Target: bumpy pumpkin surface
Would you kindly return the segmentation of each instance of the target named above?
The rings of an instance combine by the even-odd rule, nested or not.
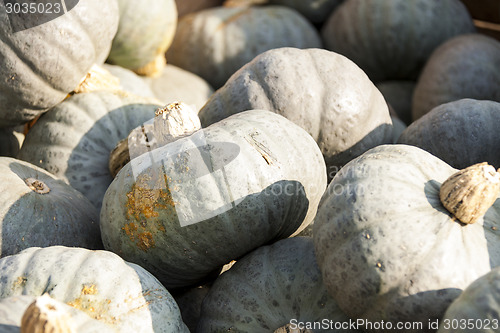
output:
[[[500,103],[485,100],[462,99],[457,101],[446,103],[436,107],[408,127],[401,135],[398,141],[399,143],[417,146],[431,153],[456,168],[461,169],[480,162],[487,162],[500,169],[500,156],[499,152],[500,136],[498,129],[500,122]]]
[[[2,277],[0,284],[0,298],[23,295],[40,296],[46,293],[53,298],[84,312],[90,317],[110,326],[110,331],[123,332],[189,332],[180,318],[180,312],[173,298],[154,276],[139,266],[122,260],[118,255],[105,251],[92,251],[80,248],[72,248],[56,246],[44,248],[29,248],[16,255],[5,257],[0,260],[0,273]]]
[[[244,6],[237,7],[221,7],[211,8],[184,16],[179,22],[174,40],[167,53],[168,62],[198,75],[208,82],[216,89],[222,86],[232,74],[259,54],[270,49],[288,46],[288,47],[307,48],[322,47],[319,35],[313,26],[301,15],[294,10],[283,6],[248,7]]]
[[[264,332],[272,332],[288,324],[302,325],[321,322],[326,319],[335,323],[345,323],[350,320],[345,314],[341,312],[336,303],[328,294],[322,280],[321,273],[316,263],[312,238],[306,237],[293,237],[276,242],[271,245],[261,247],[242,258],[226,272],[217,278],[204,300],[197,332],[239,332],[243,333]],[[313,332],[356,332],[348,329],[342,330],[334,330],[334,324],[329,328],[318,329]]]
[[[109,154],[120,140],[126,138],[131,130],[154,117],[154,111],[161,105],[157,101],[128,94],[124,92],[96,91],[97,92],[77,94],[61,103],[42,116],[30,130],[19,154],[19,158],[41,167],[67,182],[82,193],[99,209],[105,192],[112,179],[108,166]]]
[[[317,142],[323,154],[328,167],[335,171],[356,156],[377,145],[392,142],[392,125],[387,105],[382,95],[362,70],[346,57],[327,50],[317,49],[302,50],[295,48],[281,48],[268,51],[258,56],[235,73],[222,88],[216,91],[200,111],[199,116],[204,127],[235,113],[251,109],[264,109],[280,114],[305,129]]]
[[[60,102],[75,89],[94,63],[102,63],[108,55],[113,37],[117,30],[118,22],[118,1],[80,0],[76,6],[65,14],[49,22],[21,31],[13,32],[3,1],[0,6],[0,127],[11,126],[25,123]],[[40,18],[36,13],[24,17],[28,26]]]
[[[157,75],[165,65],[165,59],[164,55],[166,51],[171,44],[176,30],[177,20],[177,10],[175,0],[154,0],[142,1],[139,6],[136,1],[124,0],[118,0],[120,15],[118,30],[113,40],[112,46],[108,58],[108,62],[133,70],[139,74],[148,75]]]
[[[480,277],[468,286],[458,298],[454,300],[447,310],[442,320],[439,328],[438,333],[465,332],[491,333],[496,332],[500,329],[500,268],[494,268],[485,275]]]
[[[58,245],[75,246],[97,249],[102,249],[100,233],[98,212],[88,199],[63,181],[55,177],[44,170],[27,162],[7,157],[0,157],[0,220],[0,257],[14,254],[29,247]]]
[[[468,34],[453,38],[436,49],[426,64],[417,82],[413,96],[412,109],[412,115],[414,120],[418,119],[435,107],[445,103],[465,98],[481,100],[490,100],[500,102],[500,62],[500,41],[480,34]]]
[[[308,225],[314,217],[319,200],[326,186],[326,173],[324,161],[314,140],[301,128],[284,118],[268,111],[252,110],[228,118],[193,134],[133,159],[117,175],[105,194],[101,214],[101,230],[105,248],[117,253],[127,260],[141,264],[158,277],[167,288],[194,285],[215,270],[261,245],[298,233]]]
[[[415,79],[428,58],[436,47],[448,39],[460,34],[474,32],[473,22],[465,6],[458,0],[445,0],[441,1],[427,0],[408,1],[404,0],[346,0],[330,16],[320,32],[326,48],[345,55],[361,67],[373,81],[378,81],[392,79]]]
[[[345,166],[330,184],[322,199],[314,224],[314,240],[317,260],[327,289],[343,311],[352,318],[362,318],[372,322],[391,322],[394,328],[397,322],[423,322],[423,330],[399,330],[407,332],[432,332],[427,325],[428,321],[441,318],[449,305],[470,283],[500,264],[500,208],[497,201],[475,224],[461,224],[440,202],[440,186],[457,170],[422,149],[406,145],[384,145],[372,149]],[[385,332],[390,330],[371,330],[365,327],[367,331]]]

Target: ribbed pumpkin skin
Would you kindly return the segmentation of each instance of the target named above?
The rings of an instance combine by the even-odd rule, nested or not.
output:
[[[96,92],[77,94],[61,103],[42,116],[30,130],[19,154],[19,158],[39,166],[67,182],[82,193],[99,209],[105,192],[112,179],[108,166],[109,155],[119,141],[127,137],[131,130],[154,117],[154,112],[160,105],[154,100],[138,97],[122,92],[100,91]]]
[[[21,320],[25,311],[31,303],[35,301],[36,296],[21,295],[19,296],[13,296],[1,299],[0,302],[0,331],[3,333],[20,333]],[[59,301],[55,300],[55,301],[61,309],[70,315],[70,319],[76,331],[75,333],[101,333],[113,331],[110,327],[96,320],[91,318],[83,312]]]
[[[215,92],[199,113],[202,125],[206,126],[238,112],[253,109],[264,109],[280,114],[305,129],[317,142],[324,156],[328,168],[338,169],[350,160],[376,145],[392,142],[392,125],[387,105],[382,95],[364,73],[349,59],[330,51],[319,49],[302,50],[294,48],[282,48],[264,52],[234,74],[223,87]]]
[[[474,28],[473,22],[465,6],[458,0],[417,0],[413,1],[403,0],[347,0],[335,10],[322,28],[321,35],[326,48],[345,55],[357,64],[376,82],[389,79],[415,79],[428,58],[436,47],[451,37],[461,34],[473,32]]]
[[[0,75],[3,78],[0,83],[0,127],[12,126],[28,122],[44,111],[62,101],[70,92],[74,90],[94,63],[103,63],[106,58],[111,46],[111,42],[118,26],[118,6],[116,0],[103,1],[95,0],[80,0],[74,8],[60,17],[44,24],[25,30],[14,33],[12,32],[3,2],[0,5]]]
[[[500,268],[493,268],[490,272],[479,278],[469,285],[457,299],[455,299],[446,312],[443,318],[440,322],[441,324],[438,333],[466,332],[489,333],[498,331],[500,324]]]
[[[401,135],[398,142],[419,147],[438,157],[455,168],[462,169],[477,163],[486,162],[500,169],[500,131],[497,130],[500,123],[500,103],[492,101],[467,99],[462,99],[457,101],[446,103],[436,107],[422,117],[411,124]]]
[[[270,4],[287,6],[295,9],[303,15],[310,21],[313,23],[320,23],[324,22],[337,6],[341,4],[345,0],[312,0],[308,1],[298,0],[270,0],[269,2]]]
[[[1,298],[23,295],[40,296],[46,292],[53,298],[69,305],[108,325],[117,332],[189,332],[180,319],[180,312],[173,298],[154,276],[139,266],[125,262],[119,256],[106,251],[92,251],[84,249],[55,246],[46,248],[29,248],[16,255],[0,259],[0,294]]]
[[[240,259],[232,268],[217,278],[203,302],[199,324],[197,332],[238,332],[242,333],[265,332],[273,332],[277,329],[289,323],[293,318],[299,322],[320,322],[326,318],[334,322],[348,322],[349,318],[340,311],[336,303],[328,294],[323,284],[320,270],[316,263],[312,238],[306,237],[293,237],[276,242],[271,245],[261,247]],[[323,329],[314,332],[334,332],[336,331]],[[342,332],[357,332],[352,330],[343,330]]]
[[[333,179],[323,197],[314,224],[314,239],[317,262],[321,270],[326,287],[341,309],[352,318],[364,318],[372,322],[391,321],[396,328],[396,322],[423,322],[423,330],[418,332],[433,332],[427,325],[428,321],[441,318],[449,305],[470,283],[500,264],[500,209],[498,200],[478,222],[465,226],[458,223],[442,205],[439,199],[439,186],[457,170],[430,154],[416,147],[405,145],[385,145],[374,148],[351,162]],[[373,330],[379,333],[392,330]],[[409,329],[401,332],[417,332]]]
[[[435,107],[445,103],[465,98],[481,100],[490,100],[500,102],[500,54],[500,42],[492,38],[479,34],[469,34],[453,38],[442,45],[433,53],[423,70],[415,88],[412,106],[412,116],[415,121]]]
[[[177,19],[177,10],[175,0],[142,0],[139,6],[136,1],[130,0],[118,0],[120,14],[120,20],[117,33],[114,37],[110,53],[109,52],[108,62],[133,70],[136,70],[146,65],[154,60],[156,56],[163,55],[171,44],[176,31]]]
[[[7,157],[0,157],[0,220],[0,258],[17,253],[29,247],[38,246],[42,247],[56,245],[76,246],[94,249],[102,249],[99,225],[99,215],[95,207],[80,193],[62,181],[40,168],[23,161]],[[33,191],[24,181],[30,178],[34,178],[44,183],[51,191],[43,194]]]
[[[319,35],[315,29],[304,17],[294,10],[283,6],[267,6],[263,7],[221,7],[211,8],[184,16],[179,22],[174,40],[167,53],[167,62],[199,75],[208,82],[216,89],[222,86],[232,74],[259,54],[273,48],[286,47],[308,48],[321,47],[321,43]]]
[[[308,225],[314,217],[319,200],[326,186],[326,174],[325,165],[316,143],[305,131],[281,116],[262,110],[252,110],[235,115],[194,134],[154,150],[148,155],[144,154],[131,161],[120,171],[106,192],[101,212],[101,230],[105,248],[118,254],[129,261],[138,263],[153,273],[168,288],[194,285],[210,273],[227,263],[262,245],[297,233]],[[207,166],[197,157],[202,152],[213,173],[200,175]],[[208,143],[196,149],[196,143],[203,139]],[[227,157],[230,150],[238,155],[232,160]]]

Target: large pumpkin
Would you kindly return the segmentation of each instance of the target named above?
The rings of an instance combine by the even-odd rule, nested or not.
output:
[[[435,48],[448,39],[459,34],[474,32],[474,24],[465,6],[458,0],[412,0],[346,0],[330,16],[320,32],[326,48],[345,55],[361,67],[373,81],[401,79],[416,79],[421,69]]]
[[[118,24],[118,6],[116,0],[103,1],[95,0],[79,0],[75,7],[63,15],[46,23],[16,32],[11,27],[4,3],[0,3],[0,78],[0,127],[18,125],[29,121],[61,101],[76,88],[94,63],[103,63],[109,52]],[[41,18],[41,14],[29,14],[22,18],[27,27],[36,24]]]
[[[392,125],[387,105],[382,95],[362,70],[346,57],[327,50],[315,49],[280,48],[268,51],[258,56],[235,73],[222,88],[216,91],[199,113],[202,125],[206,126],[238,112],[253,109],[264,109],[280,114],[305,129],[317,142],[327,163],[329,176],[333,175],[341,166],[370,148],[380,144],[392,142]]]
[[[105,192],[112,179],[108,166],[109,154],[120,140],[126,138],[131,130],[154,117],[154,111],[161,105],[157,101],[136,96],[124,92],[100,91],[78,94],[72,96],[43,115],[30,130],[19,154],[19,158],[41,167],[67,182],[86,196],[99,210]]]
[[[317,260],[329,293],[348,316],[371,324],[363,328],[370,332],[433,332],[427,323],[441,318],[449,305],[470,283],[500,264],[500,200],[488,208],[499,196],[500,186],[500,176],[493,167],[477,166],[474,176],[495,187],[496,193],[487,198],[482,190],[483,183],[474,184],[458,177],[456,182],[448,179],[458,171],[431,154],[417,147],[405,145],[384,145],[372,149],[345,166],[331,182],[323,197],[315,220],[313,233]],[[461,213],[463,208],[469,213],[474,212],[467,203],[472,198],[474,208],[487,208],[486,215],[476,214],[477,221],[471,225],[461,221],[471,222]],[[455,195],[461,193],[470,196],[460,198]],[[383,320],[386,324],[384,329],[379,325]],[[398,322],[406,326],[397,328]],[[421,327],[411,324],[419,322]]]
[[[413,96],[412,109],[413,120],[416,120],[434,108],[442,104],[465,98],[481,100],[491,100],[500,102],[500,54],[500,41],[481,34],[468,34],[453,38],[436,49],[426,64],[417,82]]]
[[[241,67],[261,53],[270,49],[287,46],[301,48],[321,47],[320,37],[315,29],[304,17],[294,10],[283,6],[248,7],[244,6],[236,7],[216,7],[189,14],[179,20],[176,34],[173,42],[167,53],[168,62],[198,75],[208,82],[216,89],[222,86],[231,75]]]
[[[260,247],[242,258],[227,271],[217,278],[204,299],[197,331],[202,332],[239,332],[243,333],[266,332],[273,332],[287,325],[293,329],[310,328],[315,325],[315,332],[358,332],[348,328],[349,318],[341,312],[336,303],[328,294],[322,280],[321,273],[316,263],[312,238],[305,237],[293,237],[276,242],[272,245]],[[316,328],[319,323],[323,325],[321,330]],[[325,325],[325,318],[329,325]]]
[[[314,140],[302,129],[286,119],[269,111],[253,110],[235,115],[184,138],[151,151],[132,160],[119,172],[105,194],[101,214],[101,230],[105,248],[117,253],[127,260],[141,264],[158,277],[167,288],[188,286],[198,283],[211,272],[261,245],[298,233],[312,221],[320,198],[326,186],[326,173],[324,161]]]
[[[132,70],[140,74],[150,76],[158,75],[165,65],[165,53],[171,44],[176,30],[177,20],[177,10],[175,0],[155,0],[141,1],[139,6],[136,1],[126,0],[118,0],[120,15],[118,30],[113,40],[112,47],[107,61],[113,64],[118,65]]]
[[[439,105],[411,124],[407,129],[403,131],[398,141],[399,143],[417,146],[431,153],[456,168],[464,168],[477,163],[486,162],[500,169],[500,132],[498,128],[500,121],[500,103],[486,100],[463,99]]]
[[[57,245],[76,246],[97,249],[102,249],[100,233],[98,210],[80,193],[67,184],[40,168],[23,161],[7,157],[0,157],[0,217],[0,257],[15,254],[28,247]]]
[[[53,298],[84,312],[89,316],[109,326],[110,331],[123,332],[142,332],[146,333],[159,332],[189,332],[180,318],[179,309],[169,292],[163,287],[155,277],[138,265],[125,262],[118,255],[105,251],[92,251],[80,248],[72,248],[56,246],[44,248],[29,248],[18,254],[0,259],[0,298],[23,295],[40,296],[46,293]]]

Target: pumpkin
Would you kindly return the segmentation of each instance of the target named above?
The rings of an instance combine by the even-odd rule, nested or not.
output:
[[[323,23],[328,17],[344,0],[312,0],[308,1],[296,0],[268,0],[267,2],[270,4],[287,6],[295,9],[307,18],[310,22],[318,24]]]
[[[159,76],[154,78],[144,77],[143,79],[153,92],[156,98],[166,104],[176,101],[182,101],[187,104],[192,106],[197,112],[206,102],[213,93],[214,90],[207,81],[195,74],[171,64],[167,64]]]
[[[48,332],[47,330],[49,325],[56,329],[56,332],[61,332],[60,329],[65,328],[69,325],[70,333],[95,333],[110,332],[110,327],[90,317],[85,313],[62,302],[56,300],[45,294],[39,297],[24,295],[7,297],[0,300],[0,332],[7,333],[36,332],[32,329],[39,329],[45,325],[44,330],[39,332]],[[34,302],[38,302],[39,314],[47,314],[41,318],[45,318],[49,320],[36,320],[36,311],[32,311]],[[26,317],[32,319],[29,323],[25,321],[23,326],[22,319]]]
[[[39,166],[65,181],[83,194],[100,210],[103,196],[112,179],[108,166],[109,155],[119,141],[127,136],[132,129],[153,118],[155,110],[161,105],[159,101],[143,98],[119,91],[96,91],[96,92],[77,94],[72,96],[49,111],[40,118],[30,130],[27,135],[18,157],[35,165]]]
[[[21,128],[0,128],[0,156],[4,156],[13,157],[17,156],[24,139],[24,134],[18,130]]]
[[[438,333],[465,332],[494,332],[498,330],[500,326],[500,296],[499,292],[500,274],[500,268],[495,268],[490,271],[473,282],[457,297],[447,309],[443,318],[440,322]]]
[[[97,0],[80,0],[75,7],[56,19],[15,33],[9,22],[4,3],[0,3],[0,75],[2,79],[0,83],[0,127],[12,126],[26,123],[63,100],[68,94],[74,90],[94,63],[103,63],[111,47],[111,42],[118,26],[118,8],[116,0],[102,2]],[[42,14],[31,14],[23,17],[23,23],[30,27],[40,21]]]
[[[55,177],[44,170],[29,163],[9,157],[0,157],[0,207],[0,224],[1,228],[0,237],[0,257],[17,253],[26,248],[34,246],[47,246],[56,245],[77,246],[95,249],[102,249],[99,225],[98,212],[88,199],[63,181]]]
[[[200,76],[216,89],[222,86],[232,74],[259,54],[270,49],[288,46],[299,48],[321,48],[321,41],[318,33],[312,25],[301,15],[294,10],[283,6],[238,6],[236,7],[219,7],[207,9],[184,16],[179,21],[173,43],[167,52],[167,58],[170,63]]]
[[[396,81],[383,81],[376,84],[376,86],[382,94],[388,103],[393,109],[397,117],[406,125],[410,125],[412,121],[412,102],[413,92],[415,88],[416,82],[408,80],[400,80]]]
[[[175,0],[178,12],[178,16],[180,17],[193,12],[200,11],[200,10],[212,7],[221,6],[225,0]]]
[[[415,121],[434,108],[442,104],[461,99],[468,98],[480,100],[491,100],[500,102],[500,64],[500,41],[481,34],[468,34],[453,38],[442,45],[434,52],[426,64],[417,82],[414,93],[412,105],[412,116]]]
[[[165,58],[164,54],[171,44],[176,30],[177,20],[177,10],[175,0],[156,0],[142,1],[140,6],[137,2],[128,0],[118,0],[120,16],[118,30],[113,40],[112,45],[107,61],[112,64],[118,65],[132,70],[139,74],[150,76],[158,75],[165,65]]]
[[[227,332],[232,331],[244,333],[263,332],[274,332],[289,323],[292,329],[296,326],[315,323],[321,323],[324,319],[328,319],[331,329],[315,330],[317,332],[333,331],[334,326],[344,324],[349,321],[348,317],[340,311],[336,303],[328,294],[322,280],[321,273],[316,263],[312,238],[304,237],[294,237],[282,240],[270,245],[261,247],[243,257],[230,269],[217,278],[203,301],[199,323],[197,328],[197,332]],[[358,331],[343,328],[342,332],[356,332]]]
[[[265,110],[250,110],[230,117],[209,127],[132,159],[117,175],[106,192],[101,212],[101,231],[105,248],[118,254],[129,261],[138,263],[150,271],[169,289],[197,285],[213,271],[259,246],[298,233],[312,221],[320,198],[326,186],[326,173],[324,161],[314,140],[302,129],[285,118]]]
[[[398,142],[419,147],[438,157],[455,168],[461,169],[477,163],[486,161],[500,169],[500,156],[498,147],[500,143],[500,134],[497,127],[500,122],[500,103],[486,100],[463,99],[447,103],[436,107],[410,125],[401,135]]]
[[[107,251],[92,251],[81,248],[72,248],[60,246],[53,246],[44,248],[29,248],[17,254],[0,259],[0,298],[23,295],[40,296],[46,293],[51,297],[84,312],[90,317],[110,326],[110,330],[118,332],[189,332],[181,319],[178,307],[170,294],[155,277],[138,265],[126,262],[115,254]]]
[[[480,165],[459,173],[440,159],[417,147],[406,145],[381,145],[370,150],[346,165],[330,183],[323,197],[315,219],[313,232],[316,256],[326,287],[341,309],[350,317],[364,321],[366,332],[387,332],[394,331],[398,322],[421,323],[423,327],[418,328],[414,325],[398,328],[398,332],[435,332],[426,324],[441,318],[450,304],[470,283],[500,264],[500,208],[499,204],[500,176],[492,166]],[[372,324],[386,322],[384,330]]]
[[[204,127],[237,112],[253,109],[264,109],[280,114],[303,128],[315,139],[324,156],[330,177],[352,158],[377,145],[392,142],[392,125],[387,105],[382,95],[362,70],[351,61],[343,56],[330,51],[319,49],[302,50],[295,48],[281,48],[268,51],[258,56],[235,73],[224,86],[215,92],[200,111],[199,116]]]
[[[148,84],[144,80],[141,76],[138,75],[134,72],[126,68],[116,65],[106,64],[101,65],[106,70],[119,81],[117,88],[118,89],[122,90],[134,95],[151,98],[156,98],[155,95]]]
[[[466,8],[460,0],[445,0],[441,1],[429,0],[408,1],[404,0],[346,0],[333,12],[321,29],[321,36],[326,48],[345,55],[361,67],[373,81],[411,79],[416,79],[421,69],[435,48],[448,39],[457,35],[475,31],[473,22]]]

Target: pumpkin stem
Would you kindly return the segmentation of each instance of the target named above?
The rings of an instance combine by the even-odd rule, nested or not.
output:
[[[83,93],[95,91],[100,90],[120,90],[120,82],[118,78],[112,75],[109,71],[102,67],[94,64],[89,71],[82,80],[74,91],[74,93]]]
[[[287,324],[287,325],[281,327],[274,331],[274,333],[313,333],[313,331],[304,328],[302,329],[296,328],[292,328],[291,324]]]
[[[457,172],[451,176],[441,185],[440,192],[440,200],[444,207],[456,217],[461,222],[467,224],[472,224],[479,220],[493,204],[500,194],[500,173],[492,166],[485,162],[473,165]]]
[[[30,177],[26,179],[25,178],[25,182],[28,187],[35,192],[39,194],[45,194],[50,192],[50,188],[43,182],[35,178]]]
[[[152,78],[157,77],[161,74],[163,70],[166,65],[166,59],[164,53],[160,53],[156,55],[156,56],[152,61],[142,67],[133,70],[138,75],[150,77]]]
[[[22,318],[21,323],[20,333],[72,333],[76,332],[72,325],[71,317],[60,306],[56,301],[46,294],[36,298],[34,302],[28,306]]]

